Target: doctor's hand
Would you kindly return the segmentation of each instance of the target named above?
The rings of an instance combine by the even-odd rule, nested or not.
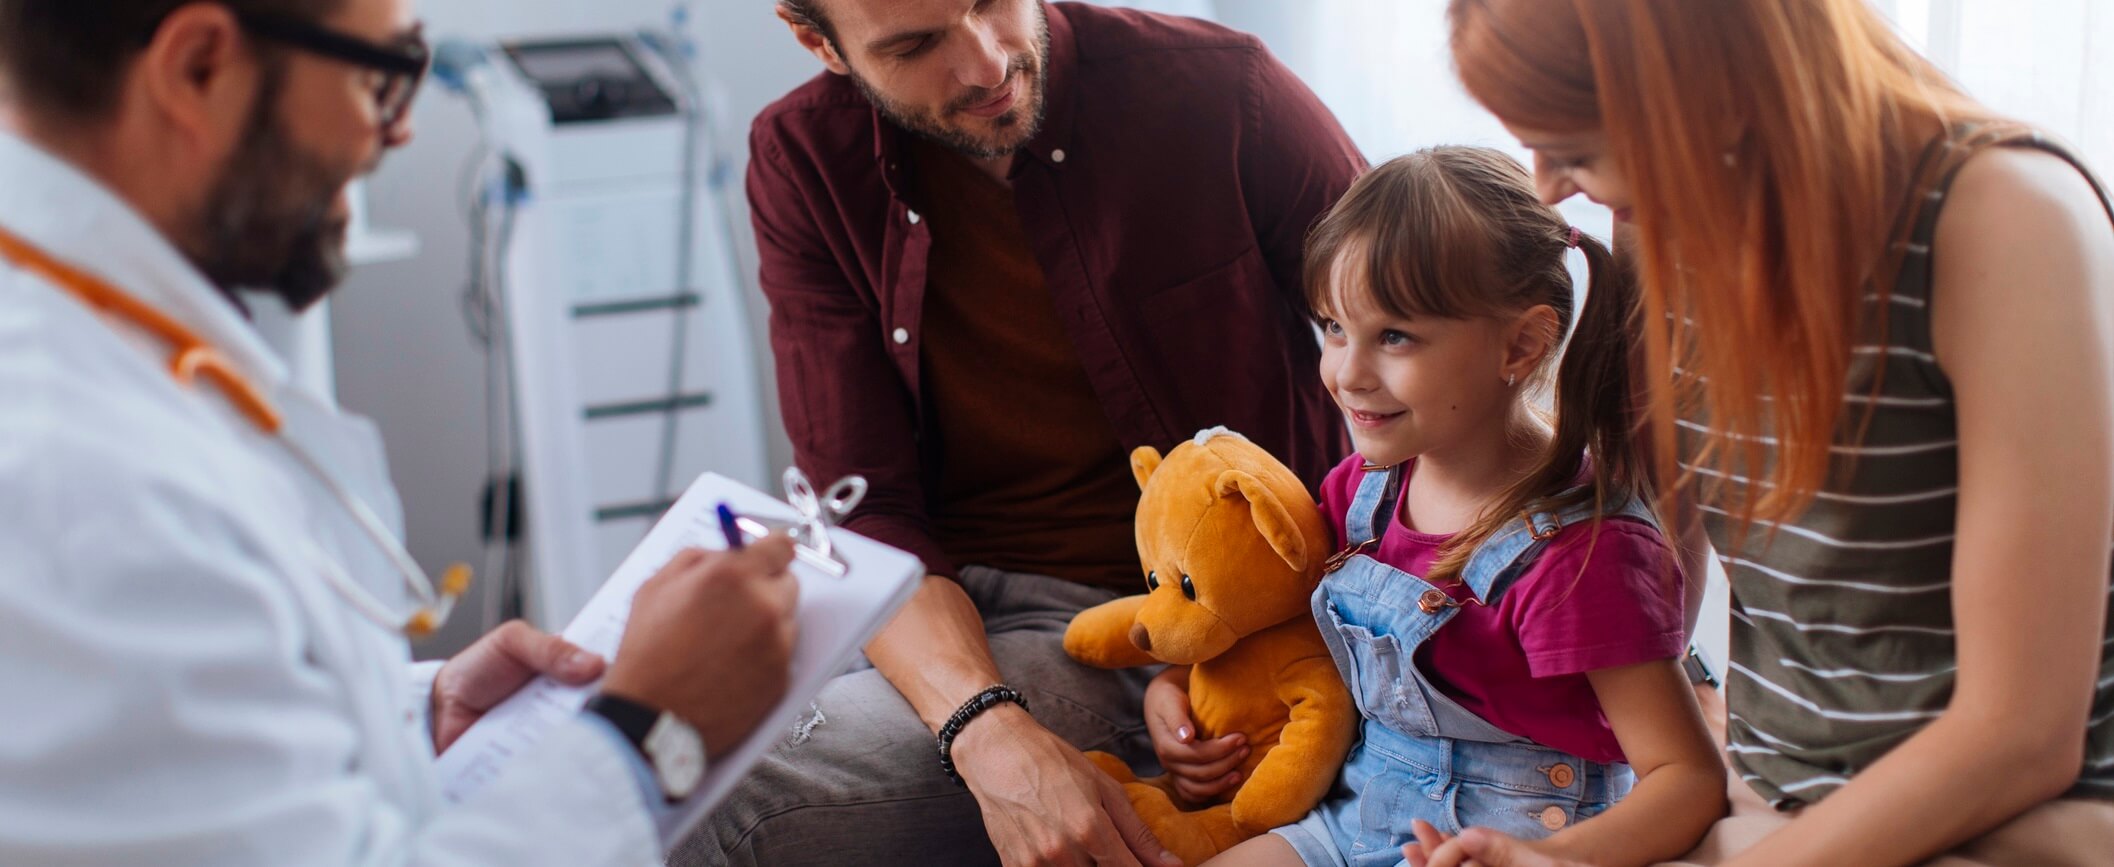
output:
[[[1238,768],[1249,754],[1244,735],[1236,732],[1201,741],[1191,717],[1187,666],[1170,666],[1151,681],[1143,697],[1143,715],[1155,751],[1162,767],[1171,776],[1177,796],[1189,807],[1208,805],[1237,786],[1242,778]]]
[[[640,588],[633,600],[628,627],[601,691],[675,714],[700,732],[708,755],[723,755],[741,742],[783,696],[788,685],[790,659],[794,643],[798,582],[787,570],[793,556],[792,542],[784,536],[773,536],[738,551],[710,552],[694,549],[682,551]]]
[[[501,625],[449,660],[436,674],[431,695],[431,733],[436,753],[444,752],[458,737],[490,709],[520,689],[537,675],[547,675],[570,686],[591,682],[603,673],[605,660],[555,636],[536,629],[523,621],[515,620]]]

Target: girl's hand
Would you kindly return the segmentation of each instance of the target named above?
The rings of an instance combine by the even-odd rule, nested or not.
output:
[[[1554,858],[1537,850],[1533,844],[1486,828],[1469,828],[1457,837],[1447,835],[1422,820],[1413,820],[1413,829],[1418,840],[1403,846],[1403,855],[1412,867],[1460,867],[1465,864],[1483,867],[1586,867],[1583,863]]]
[[[1154,749],[1162,767],[1170,775],[1177,795],[1190,806],[1209,804],[1236,787],[1242,779],[1238,769],[1249,753],[1243,734],[1235,732],[1210,740],[1198,741],[1196,728],[1191,719],[1187,686],[1189,670],[1188,666],[1171,666],[1152,680],[1146,691],[1143,704],[1144,716]]]

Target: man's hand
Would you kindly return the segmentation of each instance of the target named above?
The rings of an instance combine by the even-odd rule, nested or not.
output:
[[[624,638],[602,691],[672,713],[698,730],[709,755],[721,755],[743,741],[786,692],[794,638],[798,583],[787,570],[793,556],[792,541],[781,536],[755,542],[739,552],[709,552],[693,549],[680,552],[636,593]]]
[[[1249,754],[1244,735],[1235,731],[1207,741],[1198,741],[1196,729],[1192,721],[1187,686],[1188,666],[1171,666],[1151,681],[1144,695],[1143,714],[1155,751],[1163,768],[1172,778],[1176,793],[1190,808],[1210,804],[1236,787],[1242,779],[1238,768]]]
[[[436,674],[431,695],[431,733],[436,753],[443,752],[485,713],[539,675],[547,675],[570,686],[591,682],[603,673],[605,660],[555,636],[536,629],[523,621],[515,620],[501,625],[449,660]]]
[[[1484,867],[1589,867],[1581,863],[1553,857],[1538,851],[1533,844],[1487,828],[1468,828],[1458,837],[1450,837],[1421,819],[1413,821],[1413,829],[1418,841],[1403,846],[1403,856],[1412,867],[1461,867],[1466,864]]]
[[[965,727],[953,746],[956,765],[979,804],[991,840],[1006,867],[1052,867],[1056,865],[1119,865],[1130,867],[1180,867],[1181,861],[1164,849],[1135,813],[1120,785],[1092,765],[1080,752],[1041,726],[1018,707],[1007,705],[987,711]]]

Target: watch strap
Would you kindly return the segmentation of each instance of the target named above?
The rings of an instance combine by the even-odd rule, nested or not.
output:
[[[1682,661],[1682,666],[1691,684],[1707,684],[1714,688],[1720,687],[1720,681],[1709,664],[1700,647],[1691,643]]]
[[[601,716],[613,725],[651,765],[653,757],[645,751],[645,742],[662,713],[658,710],[639,702],[604,693],[595,695],[585,706],[585,710]]]

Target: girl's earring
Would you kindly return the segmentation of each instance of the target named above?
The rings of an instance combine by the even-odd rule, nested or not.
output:
[[[1506,381],[1508,387],[1514,386],[1516,381],[1516,373],[1514,374],[1508,374]]]

